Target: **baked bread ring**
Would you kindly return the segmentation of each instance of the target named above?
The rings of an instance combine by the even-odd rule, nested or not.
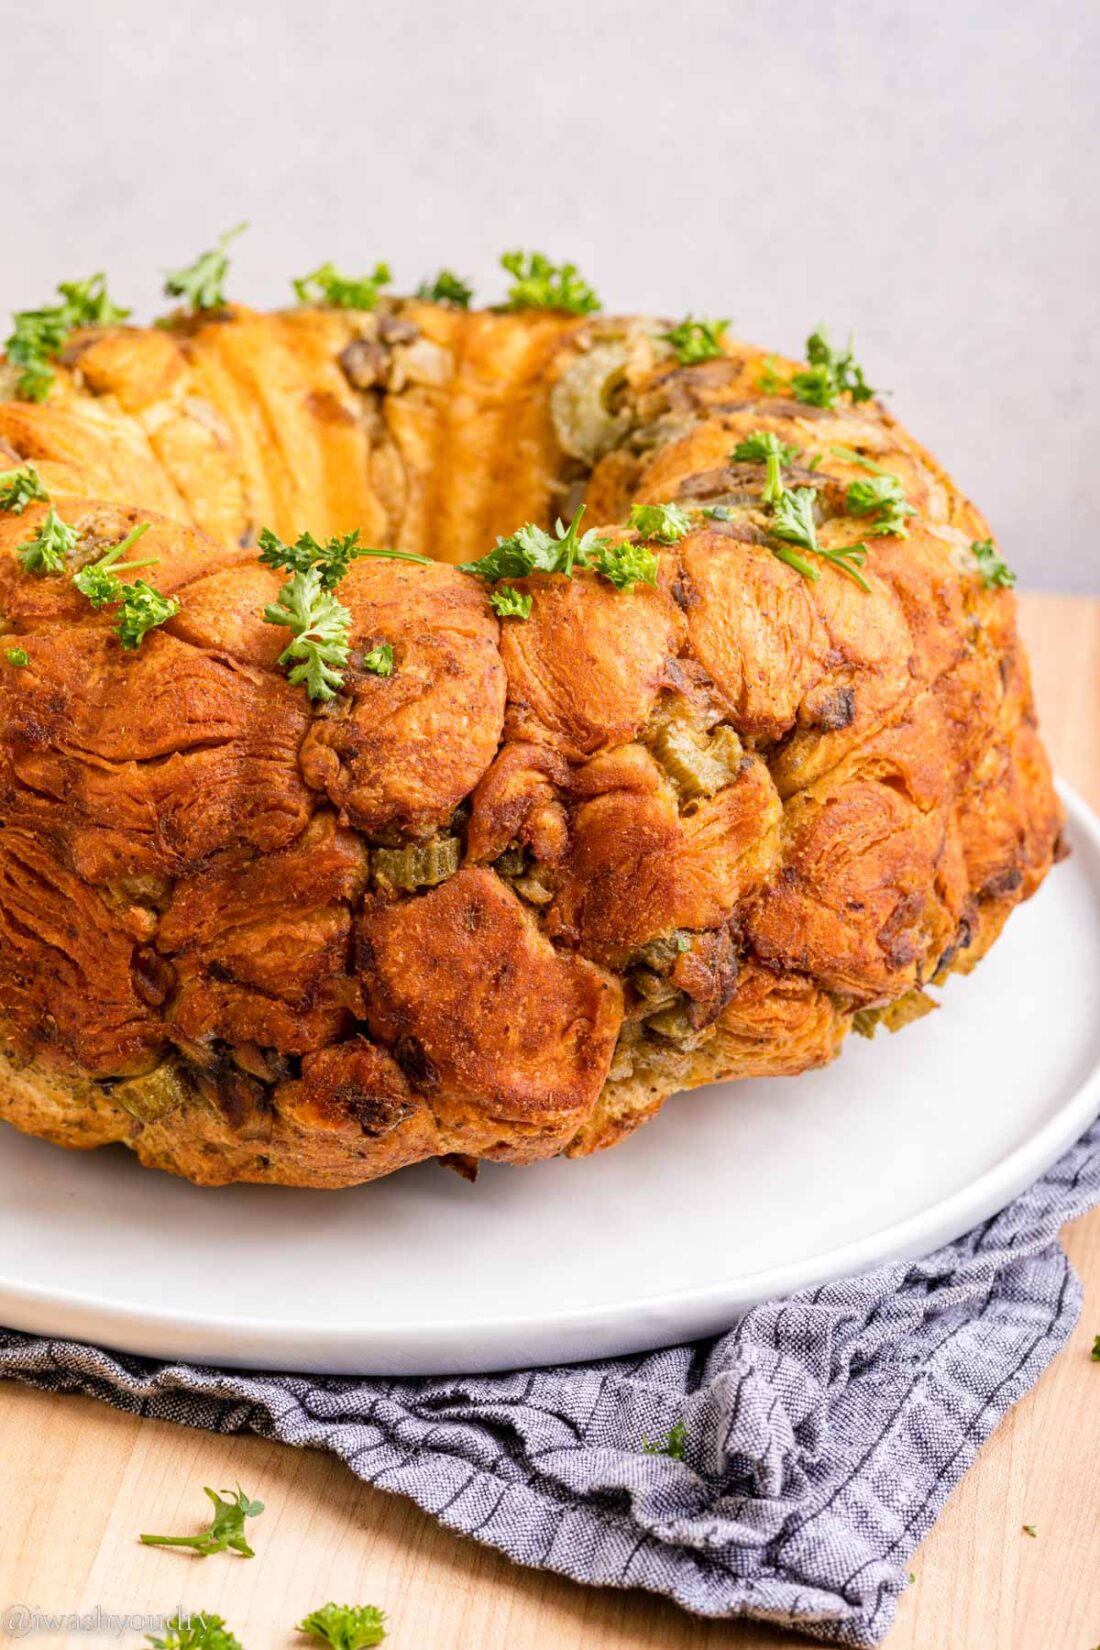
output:
[[[926,1009],[926,985],[975,964],[1056,857],[1062,817],[1039,736],[1013,605],[980,515],[878,401],[840,390],[823,406],[791,394],[800,368],[722,333],[708,358],[684,361],[664,322],[557,314],[476,312],[410,299],[384,299],[371,312],[319,307],[262,315],[234,305],[162,328],[98,327],[73,334],[40,405],[19,399],[12,369],[0,369],[0,469],[32,466],[43,496],[0,510],[0,1111],[15,1126],[71,1147],[122,1141],[144,1162],[210,1185],[242,1180],[326,1187],[361,1182],[422,1159],[527,1161],[614,1145],[680,1089],[723,1078],[797,1073],[833,1059],[849,1030],[898,1025]],[[431,562],[351,555],[333,596],[347,616],[330,698],[291,678],[288,628],[271,621],[293,563],[258,559],[264,528],[285,551],[307,529],[317,546],[346,535]],[[96,606],[73,579],[145,527],[133,550],[168,612],[128,647],[112,602]],[[464,567],[531,522],[555,552],[582,502],[590,536],[570,569],[472,573]],[[56,569],[33,564],[52,512],[74,535]]]

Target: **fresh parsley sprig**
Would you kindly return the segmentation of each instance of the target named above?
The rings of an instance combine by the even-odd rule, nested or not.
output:
[[[639,533],[645,539],[654,540],[670,546],[680,541],[692,528],[692,518],[688,511],[676,503],[660,503],[651,505],[635,504],[631,507],[628,523],[629,528]]]
[[[134,583],[122,585],[121,604],[114,628],[124,648],[130,650],[139,648],[146,634],[152,629],[161,626],[180,611],[180,603],[177,597],[166,597],[141,579]]]
[[[25,649],[18,647],[6,647],[5,652],[5,657],[8,664],[15,668],[25,668],[29,663],[29,656]]]
[[[416,291],[416,297],[422,301],[464,310],[469,309],[474,293],[473,287],[449,270],[443,268],[432,282],[421,282]]]
[[[222,309],[226,306],[225,288],[230,262],[227,249],[230,242],[249,227],[247,223],[241,223],[221,235],[213,248],[203,253],[190,265],[177,270],[167,272],[163,289],[166,296],[183,299],[193,314]]]
[[[139,525],[95,562],[89,564],[73,575],[73,583],[96,610],[117,603],[119,608],[113,627],[124,649],[132,651],[139,647],[149,631],[162,625],[179,612],[181,603],[177,597],[167,597],[143,580],[127,583],[121,579],[120,574],[159,563],[157,556],[125,561],[120,558],[150,529],[147,521]]]
[[[799,449],[782,441],[773,431],[760,429],[752,432],[735,446],[730,455],[734,462],[763,462],[766,466],[766,475],[763,499],[766,504],[776,504],[783,495],[784,487],[782,472],[784,467],[791,464],[798,455]]]
[[[819,548],[813,511],[816,498],[815,490],[811,488],[801,488],[791,491],[784,490],[776,502],[771,528],[773,536],[785,542],[779,547],[773,546],[773,555],[811,581],[815,581],[820,577],[818,569],[787,546],[793,544],[802,546],[816,554]]]
[[[1090,1355],[1091,1360],[1100,1364],[1100,1334],[1097,1334],[1094,1339]]]
[[[123,585],[118,575],[122,572],[156,564],[160,558],[152,557],[126,562],[119,559],[149,530],[150,524],[146,522],[137,526],[117,544],[96,561],[83,568],[73,576],[73,583],[96,609],[121,599]]]
[[[343,668],[349,660],[351,614],[332,594],[354,560],[365,558],[393,559],[431,566],[430,558],[410,552],[359,544],[359,529],[321,543],[310,533],[304,532],[290,545],[265,527],[259,534],[260,562],[293,574],[275,601],[264,608],[264,621],[292,628],[294,637],[280,656],[279,664],[294,663],[288,679],[294,684],[305,681],[310,699],[332,699],[343,683]],[[393,646],[385,641],[363,655],[362,668],[381,677],[392,677],[394,666]]]
[[[809,368],[792,374],[791,387],[796,399],[805,404],[825,408],[833,408],[841,394],[847,393],[856,404],[873,398],[875,392],[866,382],[862,368],[856,363],[853,353],[854,337],[850,335],[846,351],[839,351],[829,344],[826,328],[818,327],[808,338],[806,348]]]
[[[370,1650],[385,1639],[384,1613],[373,1606],[338,1605],[331,1602],[307,1615],[297,1626],[297,1631],[321,1639],[335,1650]]]
[[[80,536],[79,531],[63,521],[51,504],[46,514],[32,538],[16,547],[16,552],[25,571],[39,577],[63,572],[68,556],[74,551]]]
[[[178,1614],[165,1623],[163,1637],[146,1634],[147,1642],[156,1650],[243,1650],[240,1641],[226,1626],[223,1618],[217,1615],[196,1612],[188,1614]]]
[[[199,1535],[178,1537],[141,1534],[140,1540],[145,1545],[185,1548],[204,1556],[231,1550],[246,1558],[254,1557],[254,1552],[244,1535],[245,1519],[259,1516],[264,1511],[264,1504],[246,1496],[238,1483],[236,1496],[225,1500],[211,1487],[204,1487],[204,1492],[215,1508],[209,1528]]]
[[[105,273],[99,272],[82,281],[59,283],[57,290],[62,300],[61,304],[13,313],[13,331],[4,346],[9,363],[19,369],[15,391],[22,400],[42,402],[48,395],[56,374],[49,362],[60,354],[72,332],[84,327],[114,325],[128,318],[130,311],[114,304],[107,291]]]
[[[29,463],[24,467],[0,472],[0,509],[15,515],[21,515],[29,503],[36,501],[49,502],[49,495],[34,465]]]
[[[842,572],[861,588],[866,594],[871,594],[871,587],[860,571],[865,564],[868,552],[867,547],[863,542],[849,545],[826,548],[819,545],[817,554],[824,560]]]
[[[801,546],[837,568],[869,594],[870,586],[859,570],[865,562],[868,549],[861,543],[849,546],[823,547],[817,539],[814,511],[816,493],[814,488],[798,488],[784,491],[774,508],[770,529],[773,536],[783,541],[772,553],[813,582],[819,577],[819,570],[788,547],[792,545]]]
[[[326,262],[307,275],[292,281],[293,289],[300,303],[369,311],[375,308],[382,287],[389,284],[392,278],[390,267],[384,262],[377,263],[372,274],[352,277],[342,275],[331,262]]]
[[[651,1442],[643,1439],[642,1447],[643,1453],[654,1455],[664,1455],[677,1460],[683,1460],[686,1437],[686,1428],[683,1421],[677,1421],[672,1426],[664,1439]]]
[[[345,535],[334,535],[322,545],[310,532],[303,532],[292,545],[282,541],[270,529],[264,528],[259,533],[259,560],[265,565],[299,574],[313,568],[318,568],[323,589],[332,590],[345,576],[351,561],[366,558],[393,559],[431,566],[431,558],[410,552],[381,547],[360,545],[358,528]]]
[[[362,656],[362,667],[370,673],[386,678],[392,677],[394,668],[394,652],[392,644],[388,642],[381,642]]]
[[[646,544],[627,541],[608,542],[603,540],[587,557],[584,565],[605,578],[618,590],[629,590],[638,584],[657,585],[658,559]]]
[[[526,523],[509,536],[498,538],[494,549],[478,559],[460,565],[461,570],[479,577],[488,582],[521,577],[533,572],[558,573],[571,576],[575,565],[584,566],[587,559],[598,546],[609,542],[592,529],[581,535],[578,529],[586,508],[582,503],[567,527],[558,519],[554,535],[531,523]]]
[[[512,251],[502,255],[500,261],[505,271],[514,278],[502,309],[513,312],[537,309],[556,310],[576,315],[584,315],[601,309],[600,301],[594,290],[580,275],[576,265],[570,262],[556,265],[540,252]]]
[[[813,487],[786,488],[782,470],[798,456],[799,449],[783,442],[774,432],[760,429],[752,432],[734,448],[730,456],[733,461],[765,462],[766,470],[763,504],[772,508],[767,530],[780,543],[771,545],[772,554],[812,583],[820,577],[819,569],[798,551],[804,550],[835,567],[869,593],[870,587],[860,570],[866,560],[867,548],[863,543],[833,547],[822,546],[817,537],[815,513],[817,494]],[[894,510],[890,520],[897,520],[894,495],[886,495],[881,483],[875,485],[875,496],[868,509]]]
[[[916,510],[909,504],[900,481],[893,474],[881,473],[848,483],[846,501],[848,513],[855,516],[873,516],[873,524],[865,530],[872,536],[892,535],[903,538],[908,537],[907,518],[917,514]]]
[[[567,527],[559,519],[554,535],[528,522],[507,538],[499,538],[493,550],[477,560],[459,565],[461,570],[491,582],[520,577],[536,572],[572,577],[575,569],[587,569],[602,575],[619,589],[628,589],[639,583],[656,584],[657,558],[646,546],[627,542],[616,543],[592,529],[580,534],[579,527],[586,507],[582,504]]]
[[[848,394],[854,404],[873,399],[875,392],[866,382],[863,371],[854,358],[852,335],[845,351],[836,350],[830,343],[825,327],[819,327],[807,339],[806,352],[810,367],[796,371],[787,381],[779,376],[774,355],[766,357],[758,381],[758,387],[765,396],[774,396],[788,393],[801,403],[826,409],[834,407],[842,394]]]
[[[263,616],[266,622],[287,627],[293,632],[292,639],[279,657],[279,664],[293,664],[288,678],[293,685],[305,681],[310,699],[331,700],[343,683],[343,669],[348,663],[351,614],[325,585],[321,568],[311,567],[295,574],[280,591],[277,602],[265,605]]]
[[[696,319],[690,314],[674,327],[657,335],[672,346],[681,365],[690,365],[720,357],[723,353],[722,339],[730,324],[730,319]]]
[[[971,550],[977,560],[979,576],[985,588],[1010,588],[1016,584],[1016,575],[1000,557],[991,537],[983,540],[971,542]]]
[[[500,618],[513,617],[524,620],[529,618],[532,609],[533,599],[530,593],[522,592],[512,585],[503,584],[489,594],[490,605]]]

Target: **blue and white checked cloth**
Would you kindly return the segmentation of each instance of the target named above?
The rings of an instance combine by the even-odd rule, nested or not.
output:
[[[840,1645],[874,1646],[888,1633],[911,1554],[997,1422],[1032,1385],[1066,1339],[1077,1317],[1081,1289],[1056,1239],[1060,1225],[1100,1201],[1100,1122],[1051,1171],[1002,1213],[924,1260],[894,1265],[757,1308],[720,1339],[594,1364],[486,1376],[396,1380],[323,1378],[167,1364],[53,1339],[0,1330],[0,1372],[49,1389],[88,1392],[124,1409],[222,1433],[242,1430],[335,1452],[360,1478],[410,1497],[446,1524],[500,1549],[515,1560],[594,1584],[648,1588],[707,1616],[752,1615]],[[663,1438],[681,1420],[685,1428],[684,1460],[643,1453],[642,1440]]]

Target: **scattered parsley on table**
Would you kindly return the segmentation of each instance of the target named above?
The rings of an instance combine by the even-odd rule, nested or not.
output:
[[[370,1650],[385,1639],[384,1613],[373,1606],[358,1606],[340,1605],[330,1602],[306,1616],[297,1626],[297,1631],[321,1639],[335,1650]]]
[[[164,1638],[149,1634],[145,1637],[154,1650],[244,1650],[239,1640],[225,1625],[224,1619],[218,1615],[196,1612],[188,1614],[179,1613],[164,1624]]]
[[[254,1557],[254,1552],[246,1538],[244,1531],[246,1518],[255,1518],[264,1511],[264,1503],[248,1498],[238,1484],[236,1496],[225,1500],[211,1487],[204,1487],[204,1493],[214,1505],[214,1514],[208,1529],[196,1536],[161,1536],[142,1533],[139,1540],[145,1545],[191,1549],[201,1557],[230,1550],[246,1558]]]

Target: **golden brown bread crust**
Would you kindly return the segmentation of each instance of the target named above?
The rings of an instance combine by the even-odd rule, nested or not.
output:
[[[0,400],[0,462],[33,461],[88,557],[147,519],[158,588],[180,598],[180,612],[131,654],[67,579],[29,577],[15,553],[45,512],[0,513],[0,616],[29,663],[0,671],[0,1112],[18,1127],[73,1147],[124,1140],[144,1162],[208,1183],[354,1184],[432,1155],[521,1161],[613,1145],[680,1088],[725,1077],[797,1073],[834,1057],[857,1012],[875,1014],[979,958],[1052,864],[1061,823],[1007,591],[983,587],[968,545],[988,532],[982,518],[878,403],[819,410],[761,391],[762,353],[730,339],[721,358],[684,368],[648,321],[459,312],[406,299],[366,313],[321,308],[267,316],[237,308],[163,329],[110,328],[76,335],[45,405]],[[534,600],[529,621],[497,620],[481,583],[450,567],[358,561],[339,588],[352,617],[352,663],[338,699],[314,706],[276,664],[286,637],[261,617],[283,581],[255,559],[257,531],[345,533],[459,563],[529,518],[547,523],[586,499],[590,522],[621,526],[633,501],[727,506],[660,553],[658,585],[619,592],[591,573],[516,581]],[[762,427],[801,449],[791,479],[816,489],[823,545],[851,543],[865,527],[845,513],[856,450],[899,477],[915,510],[907,538],[873,537],[865,569],[870,595],[829,567],[814,584],[774,557],[759,522],[760,468],[731,460],[736,442]],[[407,887],[393,867],[417,843],[435,868]],[[383,641],[394,647],[392,678],[361,669],[362,654]]]

